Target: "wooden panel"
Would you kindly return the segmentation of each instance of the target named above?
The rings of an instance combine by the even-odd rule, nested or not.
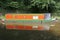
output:
[[[33,15],[25,15],[25,19],[33,19]]]
[[[44,20],[44,14],[40,14],[42,15],[39,15],[39,19],[42,20]]]
[[[15,17],[11,14],[7,14],[5,15],[6,19],[13,19]]]
[[[36,19],[40,20],[44,20],[44,14],[6,14],[6,19],[11,19],[12,21],[12,19],[16,20],[17,19],[22,20],[20,19],[24,20],[29,19],[27,20],[34,19],[33,17],[36,16]],[[37,17],[38,15],[38,19]]]
[[[14,16],[16,21],[17,18],[18,19],[24,19],[24,15],[16,15]]]

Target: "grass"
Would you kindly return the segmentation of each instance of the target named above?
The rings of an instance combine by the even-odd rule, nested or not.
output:
[[[0,16],[1,19],[5,19],[5,16]]]

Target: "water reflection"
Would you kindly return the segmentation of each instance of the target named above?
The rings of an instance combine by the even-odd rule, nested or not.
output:
[[[40,30],[42,31],[38,30],[8,30],[5,28],[1,29],[0,27],[0,39],[3,40],[60,40],[59,38],[60,38],[60,37],[57,37],[55,35],[50,32],[45,30],[45,31]]]

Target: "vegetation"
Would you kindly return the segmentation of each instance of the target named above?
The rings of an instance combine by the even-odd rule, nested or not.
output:
[[[22,11],[23,13],[25,11],[31,13],[60,13],[60,7],[59,3],[60,5],[60,0],[0,0],[0,12],[3,12],[3,9],[5,13],[7,9],[8,10],[11,12],[11,10],[15,12],[15,11],[18,12]]]

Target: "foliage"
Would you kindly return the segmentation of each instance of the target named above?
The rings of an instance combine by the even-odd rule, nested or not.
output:
[[[52,13],[59,9],[60,7],[59,3],[60,5],[60,3],[57,2],[60,0],[0,0],[0,6],[3,8],[8,8],[12,7],[14,10],[14,8],[18,9],[22,10],[20,9],[24,10],[25,10],[25,9],[30,11],[31,12],[35,13],[38,12],[38,13],[43,12],[48,12]]]

